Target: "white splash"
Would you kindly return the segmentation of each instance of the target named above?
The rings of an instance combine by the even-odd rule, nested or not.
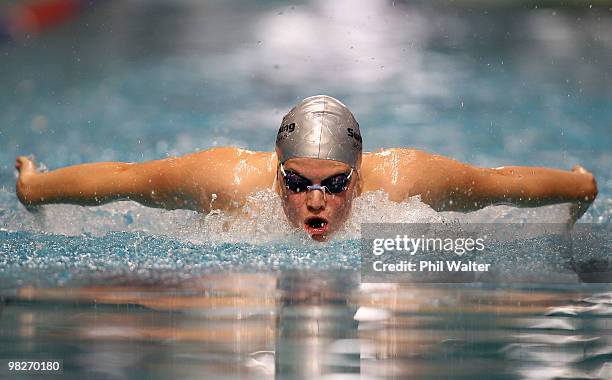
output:
[[[283,211],[280,198],[273,190],[263,190],[249,197],[241,214],[230,214],[216,210],[208,215],[185,210],[168,210],[149,208],[130,201],[117,202],[97,207],[86,207],[70,205],[45,205],[35,212],[28,212],[14,199],[14,207],[0,214],[0,224],[5,231],[32,231],[68,235],[90,234],[96,236],[103,236],[109,232],[122,231],[132,232],[141,231],[149,234],[162,235],[175,239],[197,243],[206,242],[246,242],[254,244],[264,244],[275,241],[300,240],[309,239],[303,233],[290,227]],[[450,212],[437,212],[422,202],[418,195],[400,203],[389,200],[386,193],[379,191],[366,193],[354,200],[352,212],[347,221],[334,238],[336,240],[359,239],[362,223],[425,223],[451,221],[480,223],[503,222],[562,222],[568,220],[568,205],[560,205],[523,209],[507,206],[492,206],[472,213]],[[0,189],[0,197],[6,201],[15,197],[14,193]]]

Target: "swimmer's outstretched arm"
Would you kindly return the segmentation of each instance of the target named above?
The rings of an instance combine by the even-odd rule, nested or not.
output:
[[[583,214],[594,200],[598,193],[596,181],[592,174],[577,164],[571,171],[539,167],[531,167],[511,166],[495,168],[479,168],[440,156],[428,155],[429,156],[419,161],[424,174],[412,192],[420,193],[423,200],[437,210],[470,211],[496,204],[508,204],[520,207],[534,207],[558,203],[572,203],[572,217],[575,221]]]
[[[17,197],[25,206],[36,206],[45,204],[60,203],[83,205],[99,205],[117,200],[133,200],[151,207],[176,208],[194,208],[187,196],[183,193],[182,204],[174,200],[170,193],[179,193],[175,191],[169,191],[168,183],[171,163],[165,160],[154,161],[138,164],[115,162],[107,162],[91,163],[71,166],[47,172],[36,172],[34,161],[22,156],[16,159],[16,167],[19,171],[19,177],[16,184]]]
[[[187,209],[202,212],[209,212],[211,208],[228,209],[231,199],[240,198],[240,193],[234,189],[228,189],[224,184],[232,182],[222,177],[233,174],[231,164],[222,164],[230,162],[235,150],[228,148],[218,148],[180,157],[137,163],[105,162],[76,165],[46,172],[37,172],[33,161],[23,156],[17,158],[16,167],[19,172],[16,188],[18,198],[26,206],[34,206],[52,203],[65,203],[83,205],[98,205],[117,200],[133,200],[150,207],[170,209]]]

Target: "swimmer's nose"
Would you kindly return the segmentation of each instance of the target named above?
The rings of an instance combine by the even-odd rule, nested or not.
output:
[[[325,195],[323,190],[310,190],[307,194],[307,207],[312,210],[316,210],[323,209],[325,206]]]

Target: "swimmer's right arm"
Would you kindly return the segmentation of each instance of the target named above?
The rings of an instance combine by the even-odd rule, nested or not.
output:
[[[82,205],[98,205],[117,200],[132,200],[147,206],[168,209],[186,209],[207,213],[214,209],[230,211],[239,209],[251,192],[267,188],[274,177],[274,156],[267,153],[256,153],[228,147],[217,147],[187,155],[140,163],[105,162],[76,165],[46,172],[37,172],[33,161],[23,156],[17,158],[16,167],[20,171],[16,186],[18,199],[26,206],[34,206],[52,203],[66,203]]]
[[[117,200],[133,200],[150,207],[173,209],[181,208],[188,209],[196,209],[197,205],[191,192],[177,181],[175,172],[180,163],[181,158],[175,158],[139,163],[105,162],[76,165],[46,172],[36,172],[34,161],[22,156],[16,159],[16,167],[19,171],[19,177],[16,184],[16,190],[19,200],[26,206],[35,206],[53,203],[65,203],[83,205],[99,205]]]
[[[248,155],[240,160],[240,149],[219,147],[183,156],[139,163],[104,162],[76,165],[46,172],[37,172],[33,161],[23,156],[17,158],[16,167],[20,171],[16,186],[18,199],[26,206],[34,206],[52,203],[65,203],[81,205],[98,205],[117,200],[133,200],[146,206],[169,209],[185,209],[208,213],[211,209],[232,210],[240,206],[251,189],[259,186],[246,178],[236,184],[235,165],[247,159],[252,164],[252,158],[259,155]],[[248,176],[256,181],[267,177],[255,174]]]

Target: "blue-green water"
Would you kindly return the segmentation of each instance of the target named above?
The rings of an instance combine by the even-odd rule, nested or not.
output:
[[[285,228],[282,212],[271,194],[260,194],[255,201],[268,206],[252,224],[233,221],[227,231],[224,215],[202,216],[190,212],[153,210],[125,202],[94,208],[54,205],[32,214],[19,205],[14,192],[14,156],[31,153],[48,168],[93,161],[142,161],[224,145],[271,151],[281,116],[299,99],[322,92],[339,98],[351,108],[361,125],[366,150],[398,146],[416,147],[482,166],[537,165],[570,169],[577,162],[593,172],[599,183],[599,197],[581,221],[609,223],[612,212],[612,46],[611,11],[606,7],[521,7],[390,2],[300,2],[295,4],[191,1],[113,2],[100,3],[74,21],[0,46],[0,358],[55,355],[64,360],[65,377],[130,378],[232,378],[245,377],[314,378],[317,374],[390,378],[610,378],[610,285],[576,283],[561,285],[359,286],[359,223],[377,221],[438,221],[441,216],[415,200],[397,206],[378,193],[358,202],[346,230],[332,243],[318,246]],[[537,210],[516,210],[506,207],[490,208],[471,215],[452,216],[471,221],[564,220],[561,206]],[[609,262],[610,251],[594,252],[596,260]],[[545,253],[533,251],[533,261],[546,260]]]

